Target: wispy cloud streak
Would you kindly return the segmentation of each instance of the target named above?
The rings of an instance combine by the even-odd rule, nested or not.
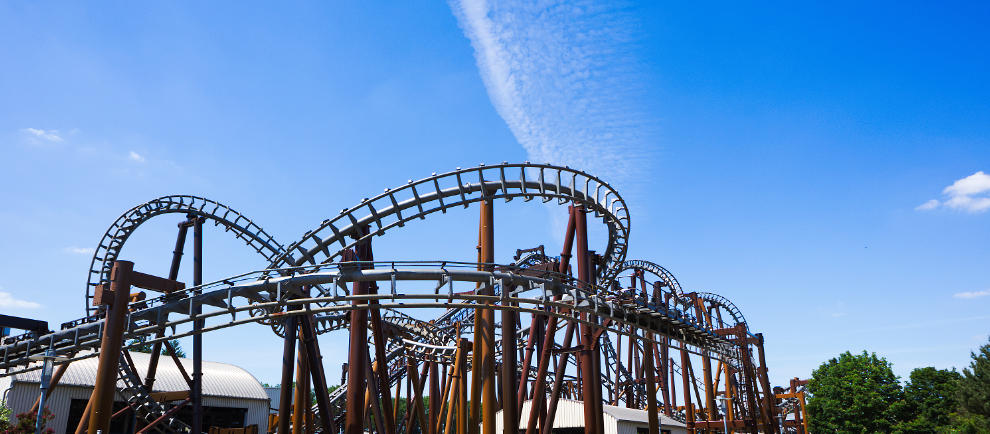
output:
[[[596,2],[451,0],[451,6],[475,51],[476,61],[492,103],[533,162],[552,162],[586,170],[611,182],[622,181],[643,172],[643,159],[649,151],[648,140],[650,124],[640,104],[644,81],[634,54],[638,22],[621,6]]]

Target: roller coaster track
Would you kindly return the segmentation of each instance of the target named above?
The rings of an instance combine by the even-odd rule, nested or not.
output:
[[[654,334],[678,340],[690,353],[711,355],[732,366],[738,366],[740,354],[732,341],[716,333],[709,321],[694,317],[694,308],[673,274],[652,261],[626,260],[630,223],[625,203],[613,187],[582,171],[544,164],[501,164],[456,170],[414,181],[360,202],[303,234],[301,239],[285,247],[252,220],[222,203],[197,196],[174,195],[161,197],[132,208],[119,217],[104,234],[92,259],[86,287],[86,316],[63,324],[60,331],[40,335],[31,333],[4,339],[0,346],[2,377],[39,368],[29,360],[50,348],[75,360],[98,355],[104,324],[99,307],[92,306],[95,286],[108,283],[110,271],[129,237],[144,223],[160,215],[179,214],[204,218],[234,235],[267,261],[267,268],[132,304],[124,334],[125,341],[145,344],[193,335],[192,321],[211,319],[198,334],[249,323],[268,324],[281,336],[283,320],[290,315],[312,315],[318,334],[350,327],[350,310],[371,308],[353,302],[376,300],[389,338],[386,351],[390,386],[406,375],[402,357],[451,363],[455,351],[451,344],[462,331],[473,328],[473,316],[482,303],[500,310],[560,317],[559,329],[566,321],[583,322],[574,313],[586,313],[608,321],[604,328],[618,335],[637,333],[637,340]],[[440,261],[344,261],[343,251],[428,215],[483,201],[520,199],[526,203],[534,199],[572,205],[601,219],[609,238],[596,269],[595,285],[576,281],[571,275],[530,268],[560,260],[532,252],[509,265]],[[608,365],[601,379],[602,386],[617,394],[619,386],[612,379],[632,385],[638,401],[646,397],[646,388],[622,362],[606,332],[599,341]],[[124,393],[146,418],[155,418],[165,411],[140,384],[140,378],[122,357],[119,375],[128,385]],[[617,278],[625,271],[645,272],[656,278],[655,288],[668,292],[673,305],[642,287],[637,294],[618,289]],[[696,296],[713,307],[722,307],[737,324],[747,324],[740,310],[728,300],[714,293],[698,292]],[[383,290],[379,294],[352,296],[346,285],[357,282],[377,282]],[[448,309],[433,321],[422,321],[396,309]],[[347,387],[340,387],[331,394],[330,405],[340,406]],[[174,418],[162,430],[183,431],[189,428]],[[553,383],[552,368],[541,380],[530,369],[529,380]],[[530,331],[522,329],[516,347]],[[680,366],[670,360],[673,369],[680,374]],[[576,366],[576,358],[569,358],[568,366]],[[317,289],[312,297],[303,288]],[[172,335],[156,337],[171,328]]]
[[[288,247],[283,255],[274,261],[275,267],[327,264],[339,260],[341,252],[373,236],[381,236],[386,232],[416,219],[425,219],[427,215],[482,201],[501,199],[507,202],[517,198],[527,201],[540,197],[544,203],[557,199],[558,204],[574,204],[602,219],[608,230],[609,239],[603,255],[605,266],[599,269],[599,282],[612,281],[626,255],[630,221],[625,202],[613,188],[598,178],[578,170],[545,164],[502,164],[461,169],[421,179],[364,200],[358,205],[342,210],[339,216],[324,221],[316,228],[306,232],[302,238]],[[372,228],[367,234],[359,235],[362,227]]]
[[[158,198],[132,208],[120,216],[104,234],[95,251],[87,278],[85,297],[85,307],[87,315],[97,314],[98,308],[92,305],[93,291],[97,285],[109,282],[109,275],[114,261],[118,259],[120,252],[127,240],[139,226],[157,216],[167,214],[180,214],[206,217],[218,226],[223,226],[225,231],[232,231],[235,237],[243,241],[270,262],[284,253],[284,248],[271,236],[255,223],[240,213],[221,203],[201,197],[185,195],[172,195]]]

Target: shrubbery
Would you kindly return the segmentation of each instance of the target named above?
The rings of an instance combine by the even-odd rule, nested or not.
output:
[[[889,362],[873,353],[864,352],[856,355],[846,352],[826,362],[814,371],[808,385],[808,405],[810,432],[870,432],[925,433],[949,432],[970,433],[990,432],[990,343],[972,354],[973,363],[960,374],[954,370],[942,370],[931,367],[919,368],[912,371],[908,383],[902,388]]]

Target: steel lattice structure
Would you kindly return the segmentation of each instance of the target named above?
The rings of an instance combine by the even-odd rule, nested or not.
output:
[[[50,350],[71,360],[99,356],[100,372],[90,405],[76,432],[107,430],[116,379],[127,385],[121,391],[143,424],[141,431],[197,432],[197,410],[191,427],[173,416],[183,404],[198,408],[202,333],[245,324],[267,323],[283,341],[282,397],[275,431],[360,433],[367,427],[377,432],[493,433],[496,407],[503,410],[505,432],[549,433],[560,397],[584,401],[586,432],[602,432],[602,403],[646,409],[656,430],[658,413],[683,421],[694,432],[802,430],[793,395],[779,398],[770,390],[761,334],[752,332],[740,309],[723,296],[706,292],[686,292],[668,270],[650,261],[626,260],[630,229],[629,211],[617,191],[600,179],[579,170],[545,164],[499,164],[435,174],[366,199],[309,230],[297,241],[283,246],[252,220],[224,204],[198,196],[163,196],[128,210],[113,223],[100,240],[87,276],[84,317],[64,323],[59,331],[9,336],[0,346],[2,376],[39,368],[31,359]],[[431,261],[384,261],[373,257],[371,242],[416,220],[475,204],[480,208],[478,259],[471,262]],[[562,205],[570,217],[560,256],[547,256],[541,248],[522,250],[513,263],[495,263],[492,209],[498,203],[538,199]],[[181,216],[169,277],[150,276],[135,270],[135,265],[119,258],[124,244],[145,222],[173,214]],[[210,221],[262,256],[270,266],[207,284],[202,281],[203,226]],[[168,340],[193,335],[194,372],[189,376],[190,393],[165,402],[151,394],[161,348],[175,357]],[[329,393],[317,335],[345,330],[351,335],[345,384]],[[176,281],[189,228],[194,229],[194,281],[190,287]],[[587,215],[600,220],[609,238],[600,255],[588,249]],[[154,345],[149,373],[135,372],[128,350],[138,344]],[[404,415],[396,409],[404,380],[410,404]],[[532,399],[536,409],[526,421],[518,418],[524,401]],[[444,314],[426,321],[414,313],[437,308],[445,309]],[[161,295],[131,294],[132,286],[156,292]],[[316,395],[317,405],[310,407],[309,393]],[[423,405],[425,395],[439,405]],[[794,412],[794,421],[781,419]]]

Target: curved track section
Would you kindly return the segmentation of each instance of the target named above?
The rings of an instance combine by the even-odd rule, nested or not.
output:
[[[630,224],[628,210],[621,196],[609,185],[598,178],[584,172],[566,167],[529,163],[517,164],[503,163],[497,165],[468,168],[431,176],[384,192],[353,207],[342,210],[338,216],[324,221],[316,228],[305,233],[302,239],[289,246],[286,253],[275,261],[276,267],[317,265],[331,263],[339,260],[343,251],[373,236],[381,236],[386,232],[416,219],[425,219],[427,215],[485,200],[502,199],[507,202],[517,198],[526,201],[539,197],[544,202],[555,200],[561,205],[571,203],[583,206],[586,211],[601,217],[608,230],[609,240],[604,252],[605,266],[599,269],[599,283],[613,280],[626,256]],[[360,231],[363,227],[371,228],[367,234]]]
[[[270,262],[284,254],[284,248],[260,226],[240,213],[221,203],[202,197],[187,195],[173,195],[162,197],[149,201],[130,209],[119,217],[104,234],[95,251],[88,275],[85,296],[85,306],[87,315],[93,315],[99,310],[91,304],[96,285],[109,282],[109,275],[113,262],[118,259],[121,250],[127,240],[139,226],[157,216],[165,214],[189,214],[208,218],[243,241]]]

